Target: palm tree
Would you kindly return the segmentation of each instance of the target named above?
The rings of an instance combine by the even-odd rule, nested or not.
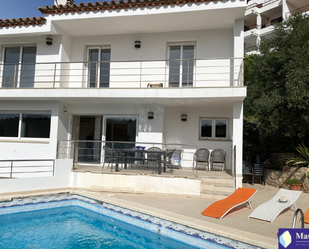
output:
[[[307,171],[306,172],[306,176],[309,182],[309,148],[305,147],[304,143],[303,145],[302,143],[296,150],[298,151],[299,155],[298,157],[290,158],[286,160],[286,165],[291,164],[294,166],[304,165],[308,167]]]

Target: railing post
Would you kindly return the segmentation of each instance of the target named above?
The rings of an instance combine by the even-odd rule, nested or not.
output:
[[[140,87],[141,89],[142,77],[142,61],[140,61]]]
[[[11,165],[10,178],[12,178],[13,170],[13,161],[11,161]]]
[[[18,68],[16,68],[20,66],[17,64],[15,64],[14,73],[14,74],[13,88],[14,88],[18,87],[16,86],[17,80],[17,78]]]
[[[55,88],[56,74],[56,67],[57,63],[55,63],[54,72],[53,86],[53,88]]]

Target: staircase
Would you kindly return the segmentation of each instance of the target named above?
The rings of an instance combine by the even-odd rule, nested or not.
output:
[[[227,175],[219,176],[212,175],[206,176],[202,176],[201,179],[201,187],[200,198],[209,199],[215,199],[220,200],[225,198],[232,194],[235,190],[234,183],[234,179],[233,177],[226,174]]]

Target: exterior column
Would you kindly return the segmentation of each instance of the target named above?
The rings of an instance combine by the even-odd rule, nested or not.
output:
[[[244,20],[242,19],[237,19],[235,20],[234,21],[234,57],[238,58],[242,58],[240,59],[234,59],[231,64],[233,66],[232,70],[233,74],[232,80],[233,78],[233,84],[230,85],[234,86],[241,86],[243,81],[240,77],[244,77],[240,73],[241,68],[243,60],[244,52],[244,30],[243,32],[244,26]]]
[[[260,31],[262,28],[262,19],[261,14],[258,13],[257,16],[257,34],[256,43],[257,51],[259,51],[259,49],[258,48],[261,40],[260,35]]]
[[[289,18],[289,16],[288,12],[289,14],[289,9],[287,3],[287,1],[286,0],[282,0],[282,16],[283,20],[287,19],[287,15]]]
[[[232,147],[233,155],[233,168],[232,166],[234,177],[236,177],[236,190],[238,187],[242,187],[242,172],[243,150],[243,101],[233,102],[233,149]]]

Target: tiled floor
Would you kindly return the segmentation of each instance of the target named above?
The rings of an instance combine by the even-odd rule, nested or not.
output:
[[[74,165],[74,170],[72,171],[79,172],[89,172],[107,174],[123,174],[130,175],[130,174],[134,175],[139,174],[148,175],[152,175],[164,177],[181,177],[188,178],[197,179],[203,176],[227,176],[227,177],[231,176],[231,172],[227,171],[224,172],[220,170],[208,171],[202,170],[194,171],[190,168],[174,169],[171,174],[168,168],[166,173],[162,171],[161,175],[158,175],[157,172],[153,172],[151,167],[143,169],[140,165],[134,165],[134,167],[128,166],[128,169],[125,169],[119,166],[119,172],[115,172],[115,167],[111,168],[106,166],[102,169],[102,166],[92,165]]]
[[[83,193],[96,198],[119,205],[157,215],[162,218],[167,218],[197,228],[226,236],[268,248],[277,248],[277,236],[278,228],[291,228],[294,213],[294,209],[287,210],[278,216],[273,223],[248,218],[252,211],[249,207],[242,207],[230,213],[220,220],[201,215],[202,210],[217,200],[207,199],[203,199],[183,197],[178,197],[138,194],[114,193],[114,197],[106,196],[112,193],[100,192],[90,192],[88,191]],[[256,184],[253,186],[245,183],[243,187],[259,189],[252,199],[252,208],[254,209],[260,204],[272,198],[277,193],[278,189],[273,187]],[[297,202],[297,207],[302,209],[305,212],[309,207],[309,195],[303,193]],[[296,227],[300,227],[299,222]],[[309,224],[304,226],[309,228]]]

